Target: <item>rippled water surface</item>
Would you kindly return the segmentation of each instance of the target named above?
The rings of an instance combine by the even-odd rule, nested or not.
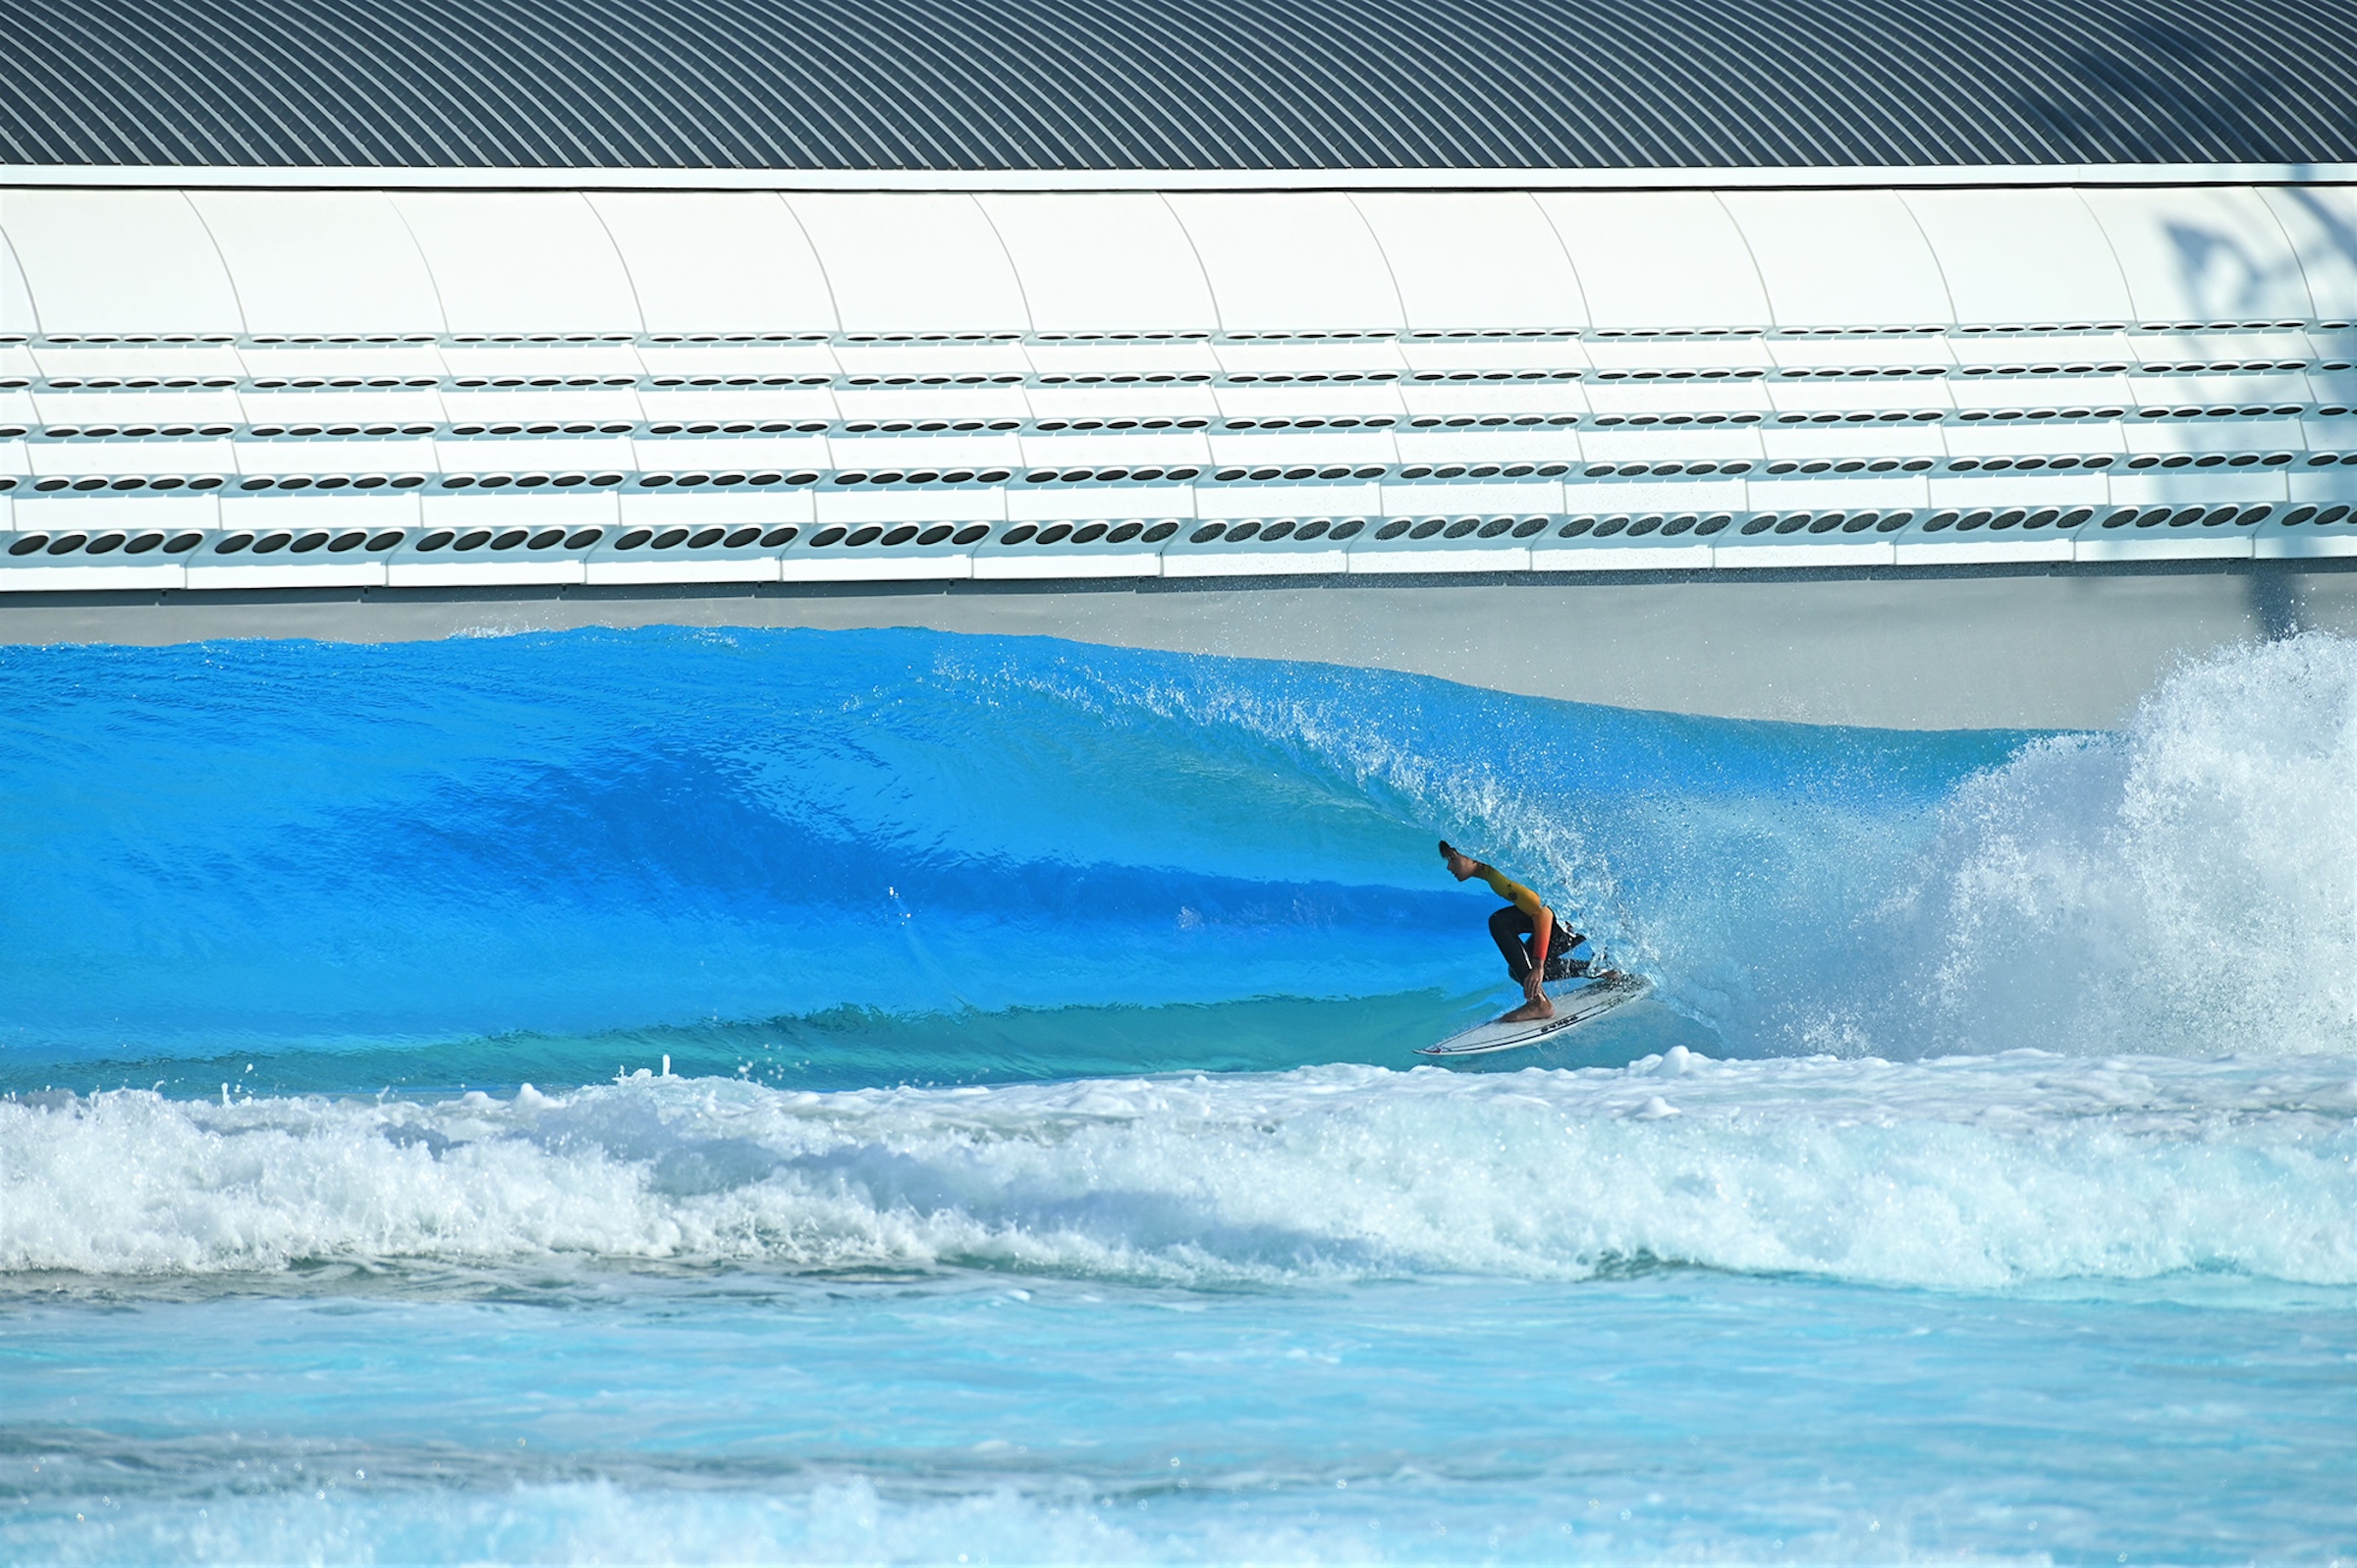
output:
[[[1821,1560],[2335,1561],[2357,1547],[2357,655],[2320,636],[2236,652],[2175,674],[2118,735],[1916,735],[1694,720],[1504,696],[1407,676],[940,635],[647,631],[405,644],[0,651],[0,1556],[19,1561],[860,1560]],[[1657,993],[1557,1046],[1441,1071],[1412,1049],[1511,1000],[1481,925],[1494,901],[1440,872],[1440,836],[1522,874]]]

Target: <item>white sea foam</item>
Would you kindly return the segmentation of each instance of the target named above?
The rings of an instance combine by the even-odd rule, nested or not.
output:
[[[1088,1081],[984,1089],[790,1094],[734,1081],[641,1079],[553,1095],[423,1104],[289,1099],[212,1105],[122,1091],[51,1104],[0,1103],[0,1269],[117,1275],[215,1274],[324,1260],[489,1265],[566,1258],[744,1264],[793,1270],[959,1266],[1189,1283],[1289,1282],[1450,1273],[1567,1279],[1644,1260],[1899,1283],[1974,1287],[2209,1271],[2302,1282],[2357,1283],[2357,1060],[2074,1060],[2028,1053],[1909,1064],[1825,1058],[1721,1063],[1679,1050],[1622,1070],[1460,1075],[1335,1066],[1280,1075]]]
[[[137,1561],[330,1564],[382,1562],[972,1564],[1013,1563],[1407,1563],[1580,1560],[1700,1563],[1945,1561],[2051,1563],[2046,1551],[1927,1552],[1908,1540],[1904,1505],[1872,1508],[1849,1499],[1787,1511],[1808,1523],[1764,1536],[1754,1521],[1647,1517],[1515,1495],[1507,1503],[1453,1477],[1441,1497],[1406,1476],[1405,1495],[1264,1487],[1258,1498],[1235,1491],[1153,1496],[1031,1495],[1011,1487],[948,1496],[883,1489],[865,1477],[789,1488],[638,1489],[605,1481],[524,1485],[493,1490],[380,1491],[340,1487],[81,1510],[86,1517],[25,1517],[0,1527],[0,1546],[28,1561],[68,1564]]]
[[[521,1486],[485,1491],[368,1492],[350,1487],[257,1496],[218,1495],[199,1505],[102,1507],[95,1518],[27,1520],[0,1529],[0,1543],[51,1563],[188,1562],[847,1563],[1159,1562],[1172,1557],[1097,1508],[1035,1502],[1009,1490],[943,1499],[885,1498],[864,1478],[778,1494],[742,1490],[634,1491],[604,1482]]]
[[[2120,734],[2049,740],[1964,786],[1946,812],[1944,835],[1892,909],[1922,964],[1910,987],[1928,1045],[1947,1049],[1989,1049],[2023,1043],[2086,1053],[2127,1050],[2204,1054],[2357,1051],[2357,642],[2317,635],[2223,654],[2183,670],[2156,690]]]

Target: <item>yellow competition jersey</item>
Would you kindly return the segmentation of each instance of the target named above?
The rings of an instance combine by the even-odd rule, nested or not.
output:
[[[1535,920],[1541,909],[1546,907],[1543,900],[1531,890],[1513,881],[1487,864],[1480,864],[1477,874],[1497,894]]]

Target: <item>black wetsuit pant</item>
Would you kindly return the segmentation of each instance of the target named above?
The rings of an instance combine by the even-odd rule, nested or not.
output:
[[[1515,984],[1521,984],[1535,964],[1536,929],[1534,918],[1510,904],[1493,913],[1488,925]],[[1551,935],[1544,980],[1553,981],[1578,977],[1587,973],[1587,965],[1567,955],[1586,939],[1558,921]]]

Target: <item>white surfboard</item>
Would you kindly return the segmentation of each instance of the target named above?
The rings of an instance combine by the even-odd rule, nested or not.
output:
[[[1543,1043],[1650,994],[1650,982],[1635,974],[1616,974],[1584,982],[1554,997],[1556,1013],[1544,1020],[1508,1022],[1497,1019],[1472,1027],[1441,1042],[1418,1050],[1419,1054],[1438,1057],[1478,1054]]]

